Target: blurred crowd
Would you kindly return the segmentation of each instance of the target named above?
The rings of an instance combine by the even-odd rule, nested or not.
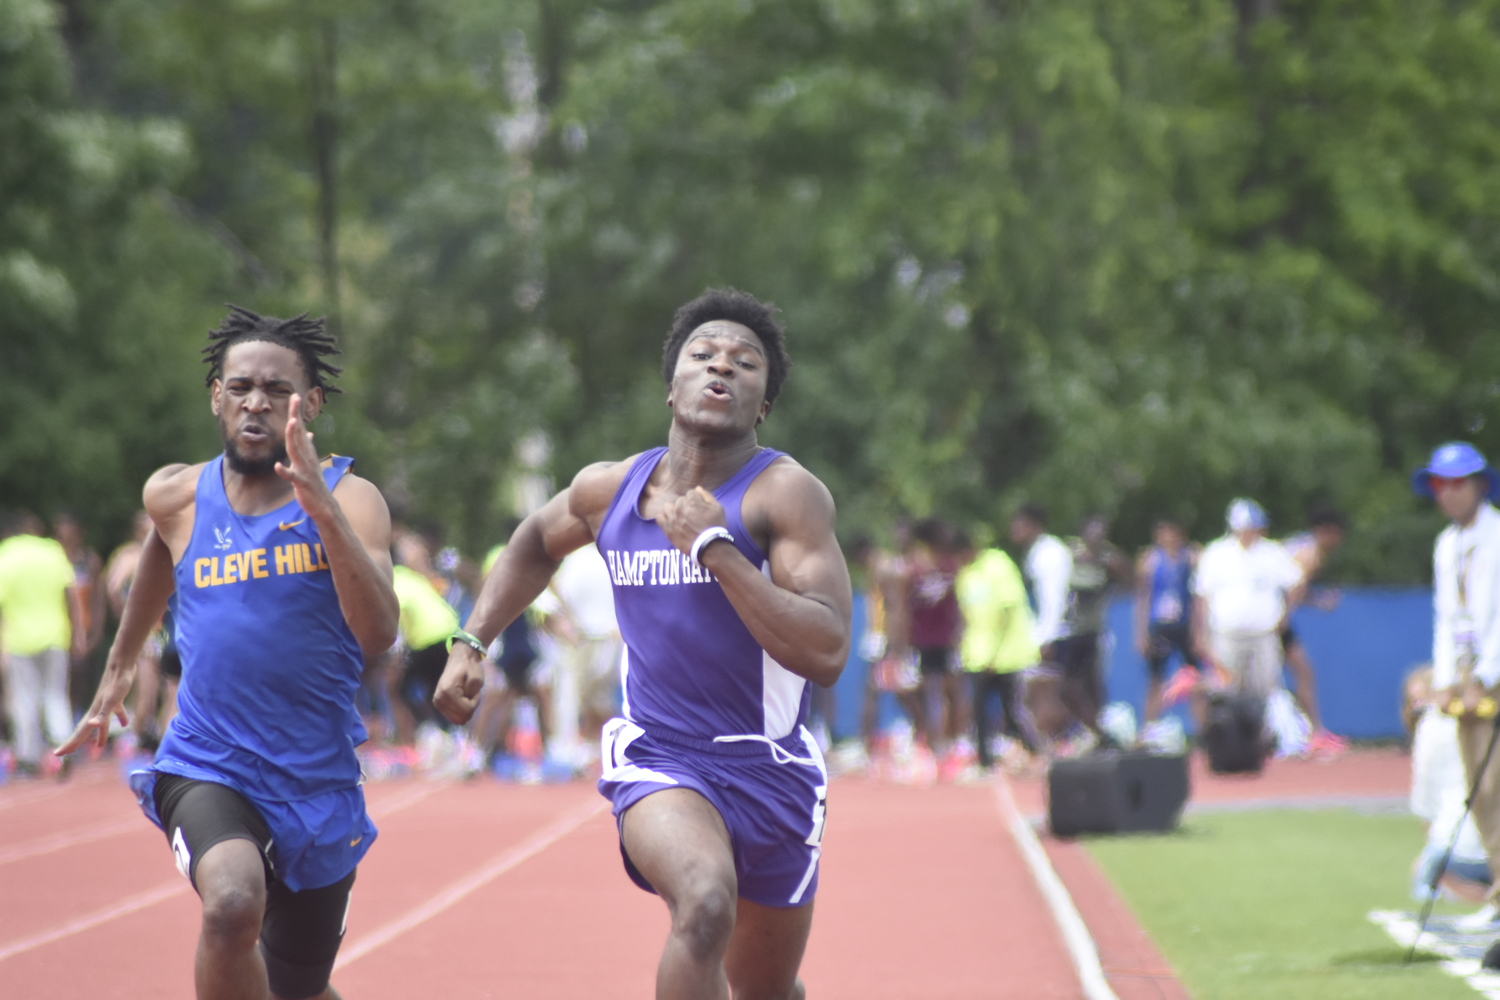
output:
[[[896,522],[888,550],[862,535],[849,542],[848,559],[863,600],[850,665],[865,678],[859,735],[839,742],[834,690],[813,688],[811,722],[837,771],[865,770],[918,780],[974,778],[1002,763],[1019,771],[1096,749],[1137,746],[1173,753],[1186,745],[1182,724],[1165,706],[1185,699],[1199,714],[1212,691],[1240,687],[1268,699],[1281,753],[1337,753],[1345,744],[1321,726],[1310,662],[1288,623],[1291,610],[1310,598],[1327,607],[1337,594],[1311,595],[1309,585],[1345,531],[1337,511],[1315,511],[1308,531],[1279,542],[1267,538],[1268,520],[1256,503],[1240,499],[1230,508],[1224,537],[1199,547],[1171,517],[1156,522],[1153,543],[1132,559],[1111,542],[1106,518],[1087,516],[1073,537],[1054,536],[1040,504],[1020,506],[1008,524],[1009,548],[976,546],[969,533],[940,518]],[[607,567],[593,546],[569,555],[547,590],[490,648],[482,707],[466,727],[454,727],[432,709],[432,695],[446,663],[448,638],[464,620],[501,545],[477,562],[444,543],[441,528],[395,525],[393,547],[401,635],[391,651],[367,663],[360,703],[372,740],[361,750],[371,778],[417,770],[461,775],[488,770],[521,780],[564,780],[595,766],[599,728],[619,709],[620,642]],[[4,764],[21,776],[65,767],[43,751],[63,741],[92,698],[113,628],[120,617],[151,522],[140,514],[132,538],[101,559],[75,517],[61,512],[49,527],[31,513],[8,517],[0,547],[0,646],[4,655]],[[179,674],[170,607],[138,662],[129,723],[112,737],[117,753],[151,752],[174,711]],[[1108,697],[1105,666],[1115,641],[1133,641],[1149,671],[1144,717]],[[1113,598],[1133,598],[1132,635],[1114,635],[1106,612]]]
[[[1278,754],[1338,754],[1347,744],[1322,726],[1310,661],[1289,623],[1292,610],[1307,600],[1331,608],[1339,595],[1309,587],[1346,532],[1344,517],[1330,508],[1312,512],[1307,531],[1278,542],[1267,537],[1270,521],[1258,503],[1241,499],[1230,506],[1223,537],[1200,547],[1171,516],[1156,521],[1152,542],[1132,559],[1110,540],[1108,519],[1090,514],[1068,538],[1050,533],[1046,508],[1032,502],[1019,507],[1006,527],[1011,549],[975,546],[969,534],[939,517],[895,524],[890,552],[860,536],[849,548],[867,611],[856,653],[867,669],[860,737],[833,747],[832,765],[842,771],[866,769],[918,780],[975,778],[1001,764],[1019,771],[1039,769],[1055,756],[1074,756],[1100,749],[1140,747],[1169,753],[1186,748],[1186,734],[1180,718],[1163,712],[1173,701],[1185,701],[1203,724],[1210,697],[1220,691],[1250,691],[1274,704],[1270,723]],[[1116,641],[1132,641],[1149,671],[1143,720],[1128,703],[1109,701],[1105,669]],[[1133,601],[1131,634],[1115,636],[1107,611],[1117,596]],[[825,691],[815,705],[819,732],[830,732],[837,709]]]

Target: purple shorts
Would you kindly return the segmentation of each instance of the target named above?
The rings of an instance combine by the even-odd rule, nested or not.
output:
[[[761,905],[785,909],[810,903],[816,891],[828,784],[827,771],[815,741],[805,729],[774,742],[756,736],[713,742],[655,728],[649,733],[628,720],[616,718],[605,726],[600,740],[604,770],[598,784],[599,792],[609,799],[618,824],[628,808],[652,793],[675,787],[691,789],[704,797],[721,815],[731,839],[739,897]],[[621,843],[626,872],[643,890],[655,891],[632,864]]]

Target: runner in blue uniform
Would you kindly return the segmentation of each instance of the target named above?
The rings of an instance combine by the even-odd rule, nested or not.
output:
[[[678,310],[665,345],[663,367],[673,417],[667,445],[623,461],[589,466],[560,494],[520,525],[485,581],[461,644],[456,641],[435,702],[456,723],[472,715],[482,687],[481,660],[489,642],[540,593],[567,553],[594,541],[609,566],[625,653],[621,666],[624,706],[603,732],[601,792],[613,801],[626,869],[637,884],[664,897],[673,925],[658,968],[657,997],[798,999],[805,993],[796,975],[811,927],[828,778],[816,745],[805,728],[809,681],[832,686],[848,656],[852,596],[848,572],[834,534],[834,502],[824,485],[789,457],[758,445],[756,428],[769,413],[789,367],[774,309],[741,292],[711,290]]]
[[[204,464],[166,466],[144,488],[145,508],[154,521],[94,705],[59,754],[107,737],[111,715],[122,719],[140,646],[175,588],[177,637],[182,664],[179,707],[150,766],[130,776],[144,812],[165,831],[178,865],[202,897],[203,919],[194,969],[198,998],[335,998],[328,979],[342,936],[356,866],[377,835],[365,809],[355,746],[366,738],[354,704],[365,657],[383,653],[395,639],[398,609],[391,581],[389,513],[376,487],[350,473],[347,457],[319,462],[305,424],[319,414],[337,371],[325,359],[336,350],[321,321],[281,320],[235,308],[207,347],[212,406],[224,437],[224,454]]]

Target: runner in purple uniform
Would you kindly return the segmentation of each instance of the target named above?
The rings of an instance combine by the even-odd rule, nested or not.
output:
[[[797,972],[810,930],[828,778],[816,745],[804,727],[809,681],[832,686],[848,656],[852,596],[848,572],[834,533],[834,502],[824,485],[789,457],[759,446],[755,432],[770,410],[790,366],[773,308],[740,291],[711,290],[679,309],[665,345],[663,368],[673,415],[668,444],[621,462],[590,465],[567,488],[519,527],[484,583],[466,632],[458,636],[434,702],[454,722],[465,722],[475,709],[482,685],[481,657],[488,643],[541,592],[566,553],[594,541],[610,569],[625,652],[621,666],[624,706],[603,732],[601,792],[613,801],[626,869],[637,884],[664,897],[673,925],[658,968],[657,996],[679,998],[803,998]]]

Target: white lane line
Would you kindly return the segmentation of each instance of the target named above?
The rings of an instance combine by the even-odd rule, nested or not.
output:
[[[184,879],[175,879],[144,892],[128,897],[120,902],[80,917],[41,933],[0,945],[0,963],[16,955],[76,934],[151,906],[191,889],[191,883]],[[432,783],[394,795],[390,801],[381,803],[373,813],[383,817],[416,804],[442,788],[447,787],[447,783]],[[140,821],[132,821],[130,827],[138,826]],[[0,855],[0,863],[7,859]]]
[[[1500,1000],[1500,974],[1483,969],[1478,959],[1465,957],[1457,942],[1443,939],[1429,930],[1421,934],[1417,949],[1447,959],[1439,964],[1444,971],[1463,980],[1488,1000]],[[1404,948],[1410,948],[1418,939],[1418,924],[1413,914],[1395,911],[1372,911],[1366,916],[1369,920],[1384,929],[1391,939]]]
[[[1119,1000],[1106,980],[1094,941],[1067,890],[1056,873],[1034,831],[1021,815],[1015,803],[1007,779],[1002,775],[995,787],[1005,821],[1057,923],[1088,1000]]]
[[[0,963],[20,954],[82,932],[99,925],[144,909],[189,890],[191,885],[184,879],[175,879],[112,905],[75,919],[46,931],[0,945]]]
[[[334,967],[337,971],[450,908],[496,878],[543,851],[607,807],[608,801],[601,798],[569,810],[513,848],[497,856],[476,870],[464,876],[403,916],[382,926],[342,949]]]
[[[11,863],[61,850],[76,845],[88,843],[133,831],[148,830],[155,832],[155,828],[138,816],[131,819],[106,823],[86,829],[40,838],[0,851],[0,865]]]

